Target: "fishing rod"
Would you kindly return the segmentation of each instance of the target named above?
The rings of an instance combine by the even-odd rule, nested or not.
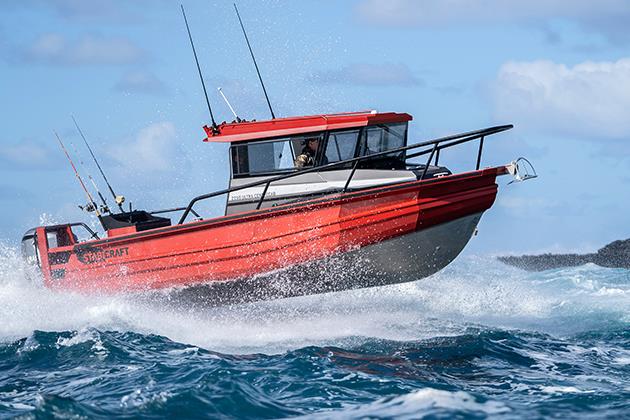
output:
[[[254,54],[247,35],[237,7],[236,3],[233,3],[239,21],[249,50],[253,61],[266,99],[272,118],[272,120],[276,118],[271,105],[265,86],[258,67]]]
[[[194,56],[199,75],[204,93],[207,105],[209,112],[211,118],[213,131],[217,132],[217,125],[215,121],[209,100],[204,80],[198,59],[196,51],[191,33],[184,9],[183,5],[180,4],[181,9],[187,30],[190,42]]]
[[[87,189],[76,168],[65,147],[62,141],[57,132],[53,130],[54,133],[59,143],[71,166],[80,184],[88,199],[88,205],[84,208],[80,206],[79,207],[89,212],[95,212],[96,216],[100,217],[100,213],[97,206],[88,190]]]
[[[79,165],[86,175],[87,174],[88,179],[90,180],[93,187],[96,191],[102,203],[101,210],[102,213],[109,213],[109,209],[106,201],[99,189],[93,178],[89,172],[86,168],[82,158],[78,150],[72,141],[70,144],[79,162]]]
[[[104,172],[101,167],[90,146],[86,139],[86,138],[79,126],[74,116],[71,117],[77,129],[92,157],[103,178],[107,185],[109,190],[113,197],[121,212],[125,212],[124,211],[121,204],[125,202],[125,197],[121,195],[116,195]]]

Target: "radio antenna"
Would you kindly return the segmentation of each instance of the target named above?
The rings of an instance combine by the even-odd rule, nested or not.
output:
[[[96,191],[102,203],[101,211],[104,213],[110,212],[106,201],[99,189],[93,178],[89,172],[86,168],[82,158],[78,150],[72,141],[70,144],[79,162],[79,165],[86,175],[87,174],[88,179],[90,180],[93,187]]]
[[[245,29],[237,7],[236,3],[233,3],[239,21],[249,50],[253,61],[266,99],[272,118],[272,120],[276,118],[271,105],[264,83],[262,78],[251,46]]]
[[[97,206],[88,190],[87,189],[76,168],[65,147],[62,141],[57,132],[53,130],[53,134],[54,133],[59,143],[71,166],[82,188],[85,193],[88,200],[88,206],[86,206],[86,211],[95,211],[96,215],[100,217],[100,213]]]
[[[195,60],[201,82],[210,116],[211,118],[213,130],[216,131],[217,127],[213,114],[209,100],[208,95],[202,73],[198,59],[192,36],[190,30],[187,20],[183,5],[180,4],[181,9],[187,30]]]
[[[107,185],[109,190],[118,206],[121,212],[125,212],[122,207],[122,203],[125,201],[125,197],[121,195],[121,196],[116,195],[113,189],[92,150],[77,122],[74,116],[71,117],[79,133],[82,138],[103,178]]]
[[[233,115],[234,115],[236,122],[241,122],[241,120],[238,116],[234,109],[231,105],[227,98],[223,92],[221,87],[218,87],[218,91],[226,103]]]

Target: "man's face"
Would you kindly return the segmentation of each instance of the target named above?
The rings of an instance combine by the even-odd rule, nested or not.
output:
[[[319,139],[317,138],[313,138],[308,140],[308,147],[313,151],[317,151],[319,143]]]

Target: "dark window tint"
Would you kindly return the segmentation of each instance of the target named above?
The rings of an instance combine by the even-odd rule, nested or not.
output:
[[[399,123],[397,124],[388,124],[366,127],[364,134],[360,141],[359,156],[366,156],[406,146],[407,140],[407,123]],[[368,161],[363,162],[359,165],[364,168],[403,169],[405,166],[405,151],[385,155]]]
[[[70,238],[68,231],[68,226],[56,228],[53,230],[47,230],[46,235],[49,248],[63,247],[72,245],[74,242],[74,240]]]
[[[323,165],[328,164],[328,159],[325,154],[323,148],[324,138],[324,134],[309,134],[305,135],[292,137],[292,139],[296,152],[296,160],[294,161],[294,165],[297,169]]]
[[[294,168],[295,152],[295,147],[301,143],[298,139],[285,138],[281,140],[242,144],[243,145],[232,146],[231,150],[232,158],[232,170],[234,175],[238,175],[262,173],[269,173],[289,170]]]
[[[231,147],[232,170],[234,175],[248,175],[278,172],[284,172],[292,170],[296,168],[296,158],[307,151],[308,141],[313,139],[317,139],[317,145],[323,144],[324,135],[320,133],[296,136],[270,141],[264,141],[248,143],[236,145]],[[310,155],[317,164],[324,164],[328,161],[325,156],[321,156],[321,150],[310,151]]]
[[[249,172],[249,167],[248,150],[246,146],[234,146],[231,148],[232,156],[232,168],[233,174],[243,174]]]
[[[328,162],[334,162],[351,159],[355,156],[355,151],[360,130],[352,130],[348,131],[330,132],[325,154]]]
[[[367,127],[365,131],[366,133],[362,142],[361,141],[360,155],[363,156],[405,146],[406,144],[407,124],[405,123],[400,124],[378,125],[380,126]]]

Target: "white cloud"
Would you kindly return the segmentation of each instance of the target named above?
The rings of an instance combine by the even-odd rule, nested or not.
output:
[[[538,197],[511,196],[503,195],[498,200],[499,205],[509,210],[526,214],[531,214],[531,211],[552,208],[560,206],[560,203],[554,200],[550,200],[546,198]]]
[[[615,138],[630,137],[630,119],[627,114],[630,107],[630,57],[613,62],[585,62],[572,67],[544,60],[529,62],[508,62],[501,67],[492,89],[496,114],[499,119],[510,120],[533,129],[580,137],[603,138]]]
[[[134,23],[139,21],[147,7],[154,7],[158,0],[137,0],[125,2],[118,0],[100,0],[96,1],[76,0],[30,0],[26,1],[0,1],[0,11],[5,12],[10,12],[24,10],[30,10],[39,11],[47,9],[54,11],[57,16],[70,21],[102,21],[114,23]],[[160,2],[165,4],[164,0]]]
[[[628,6],[626,1],[615,0],[602,0],[595,5],[593,2],[584,0],[532,0],[525,2],[514,2],[498,0],[426,0],[422,1],[412,0],[391,0],[386,3],[380,0],[365,0],[357,6],[360,16],[374,23],[388,25],[411,25],[426,26],[473,22],[499,22],[507,20],[522,20],[562,16],[573,17],[579,17],[595,13],[617,12]]]
[[[140,130],[134,139],[128,141],[113,148],[111,155],[114,159],[124,166],[127,171],[132,172],[144,171],[149,172],[165,172],[174,170],[173,163],[179,154],[176,142],[176,131],[174,125],[170,122],[162,122],[152,124]]]
[[[24,61],[57,65],[113,65],[134,63],[140,61],[145,55],[143,51],[126,38],[106,38],[101,36],[87,35],[75,40],[68,40],[62,35],[55,33],[48,33],[38,37],[33,43],[22,55]]]
[[[560,18],[574,21],[586,29],[603,35],[613,42],[624,42],[630,40],[630,34],[627,30],[627,23],[630,18],[630,3],[626,0],[600,0],[596,2],[589,0],[540,0],[518,1],[490,0],[389,0],[385,2],[381,0],[364,0],[357,5],[357,12],[360,18],[375,25],[390,26],[442,27],[446,25],[490,23],[524,23],[540,26],[543,21]]]
[[[365,63],[358,63],[349,65],[339,70],[332,70],[319,72],[312,76],[312,81],[324,84],[337,84],[335,83],[369,86],[390,86],[394,85],[403,86],[423,84],[422,80],[417,78],[406,65],[400,63],[396,64],[392,63],[371,64]]]
[[[125,73],[114,87],[115,90],[128,93],[159,94],[165,92],[166,88],[160,79],[158,79],[156,75],[149,71],[145,70],[134,70]]]
[[[129,12],[125,10],[125,3],[113,0],[86,1],[84,0],[47,0],[44,4],[49,6],[55,9],[59,15],[67,19],[75,19],[79,20],[88,19],[108,20],[117,21],[126,21],[130,19]]]
[[[34,197],[34,195],[25,189],[18,187],[14,185],[4,185],[0,184],[0,201],[21,201],[27,198],[30,199]]]
[[[30,141],[25,141],[15,144],[2,145],[0,148],[0,162],[18,169],[24,169],[33,168],[46,169],[50,168],[52,161],[49,149]]]

